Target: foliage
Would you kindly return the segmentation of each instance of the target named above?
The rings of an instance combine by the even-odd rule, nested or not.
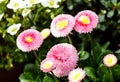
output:
[[[86,71],[86,76],[83,80],[82,82],[108,82],[106,81],[112,82],[116,82],[120,80],[120,64],[118,60],[118,62],[115,66],[110,68],[106,67],[103,63],[103,58],[106,54],[110,54],[111,53],[116,55],[119,61],[120,59],[120,46],[117,45],[120,44],[119,35],[120,37],[120,1],[118,0],[63,0],[59,3],[59,7],[57,8],[53,8],[45,7],[39,3],[40,4],[35,4],[31,7],[29,8],[31,11],[27,16],[23,17],[22,14],[23,9],[19,9],[15,12],[11,9],[7,8],[7,4],[8,4],[10,0],[3,0],[0,4],[0,15],[5,14],[0,19],[0,68],[4,68],[8,70],[12,69],[17,64],[23,63],[26,64],[24,68],[23,72],[18,79],[22,82],[68,82],[68,81],[67,77],[63,77],[59,78],[55,77],[53,74],[49,73],[43,73],[40,69],[40,62],[45,58],[47,53],[52,46],[56,44],[64,42],[65,43],[69,43],[69,38],[67,37],[59,38],[55,38],[55,37],[51,35],[46,39],[45,39],[43,44],[42,45],[36,52],[32,52],[32,51],[27,53],[20,51],[16,45],[16,39],[19,34],[23,31],[30,28],[34,28],[39,31],[46,28],[50,28],[50,26],[52,19],[56,16],[60,14],[65,13],[75,16],[79,11],[86,10],[91,10],[97,13],[97,14],[99,18],[99,22],[96,28],[90,33],[84,34],[80,34],[73,31],[72,32],[69,36],[71,39],[73,44],[76,48],[78,50],[79,58],[78,62],[78,66],[82,68]],[[21,23],[21,27],[19,31],[14,35],[10,35],[7,31],[7,28],[13,24],[18,24],[16,23]],[[37,58],[35,58],[33,54],[37,54]],[[33,63],[28,63],[31,62]]]

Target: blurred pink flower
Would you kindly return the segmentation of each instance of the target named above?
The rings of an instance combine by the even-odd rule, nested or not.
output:
[[[72,31],[75,24],[75,22],[74,17],[68,14],[62,14],[57,16],[53,19],[53,20],[51,24],[51,29],[50,29],[53,36],[56,37],[65,37],[66,36]]]
[[[81,82],[82,80],[83,79],[84,79],[86,75],[84,70],[82,68],[78,68],[73,70],[69,73],[68,78],[69,82]]]
[[[113,54],[106,54],[108,55],[104,56],[103,61],[104,65],[108,67],[112,67],[116,64],[118,60],[116,56]]]
[[[56,67],[53,71],[53,73],[56,74],[54,75],[58,77],[67,76],[69,72],[75,68],[77,64],[78,58],[78,54],[76,48],[70,44],[64,43],[60,43],[62,44],[58,44],[54,46],[53,46],[47,54],[47,58],[54,58],[55,59],[57,63]]]
[[[92,31],[94,27],[95,28],[97,26],[98,22],[98,18],[97,14],[90,10],[86,10],[79,12],[75,17],[76,23],[74,27],[74,30],[78,32],[79,33],[87,33]]]
[[[57,62],[53,59],[51,58],[47,58],[43,60],[40,65],[40,69],[44,72],[49,72],[53,70],[56,66]]]
[[[32,29],[28,29],[19,34],[16,41],[17,45],[17,47],[21,50],[25,52],[30,52],[28,51],[36,50],[40,47],[43,42],[43,39],[39,31]]]

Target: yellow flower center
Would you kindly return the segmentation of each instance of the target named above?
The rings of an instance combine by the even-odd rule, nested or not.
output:
[[[31,36],[27,36],[26,38],[25,36],[25,41],[29,43],[33,42],[33,38]]]
[[[78,80],[80,76],[80,73],[78,73],[74,75],[73,78],[74,80]]]
[[[88,16],[82,15],[84,16],[80,16],[78,20],[80,22],[83,24],[89,24],[90,22],[90,20]]]
[[[55,5],[54,4],[54,1],[50,1],[49,4],[51,6]]]
[[[112,58],[109,58],[107,61],[107,63],[110,63],[108,64],[112,63]]]
[[[65,28],[68,24],[68,20],[61,20],[63,21],[58,21],[57,24],[57,29],[61,30]]]
[[[11,32],[15,32],[17,29],[17,27],[15,27],[11,29]]]
[[[49,61],[48,61],[43,64],[43,68],[48,69],[50,69],[53,64],[53,62]]]
[[[30,4],[34,4],[36,0],[29,0],[30,2]]]
[[[13,4],[13,7],[18,7],[20,4],[16,2],[16,3]]]

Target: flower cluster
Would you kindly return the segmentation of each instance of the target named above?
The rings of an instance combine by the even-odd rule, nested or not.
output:
[[[70,44],[66,43],[62,43],[58,44],[52,47],[48,52],[45,61],[44,59],[41,63],[40,69],[46,72],[46,70],[48,70],[47,72],[53,71],[51,72],[55,73],[53,74],[58,77],[67,76],[71,70],[72,70],[76,67],[78,59],[78,56],[76,48]],[[49,62],[51,61],[51,63],[47,63]]]
[[[61,2],[61,0],[10,0],[10,1],[7,5],[8,8],[11,9],[12,9],[16,12],[17,9],[28,8],[32,7],[33,5],[41,3],[44,7],[54,8],[58,8],[59,7],[58,2]]]
[[[93,11],[89,10],[83,10],[85,11],[81,11],[74,17],[68,14],[63,14],[56,16],[53,20],[51,24],[51,32],[53,36],[58,37],[62,37],[66,36],[74,29],[76,32],[81,33],[86,33],[90,32],[97,26],[98,22],[98,17]]]

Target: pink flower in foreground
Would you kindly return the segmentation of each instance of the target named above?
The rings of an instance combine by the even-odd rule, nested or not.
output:
[[[50,29],[53,36],[58,37],[65,37],[66,36],[72,31],[75,24],[75,21],[73,16],[66,14],[62,14],[57,16],[53,19],[53,20],[51,24],[51,29]]]
[[[82,68],[79,68],[72,70],[69,74],[68,76],[69,82],[81,82],[82,80],[83,79],[84,79],[86,75],[84,70]]]
[[[114,54],[107,54],[103,59],[103,61],[104,65],[108,67],[112,67],[116,64],[118,59],[117,58]]]
[[[53,70],[56,66],[56,64],[57,64],[55,60],[50,58],[48,58],[44,59],[41,63],[40,68],[43,72],[49,72]]]
[[[69,72],[75,68],[77,64],[78,58],[78,56],[76,48],[70,44],[64,43],[60,43],[62,44],[58,44],[54,46],[53,46],[47,54],[47,58],[53,58],[57,63],[56,67],[53,71],[53,73],[56,74],[54,75],[58,77],[67,76]]]
[[[17,43],[18,48],[23,51],[26,52],[33,51],[31,50],[36,50],[40,47],[43,42],[43,39],[39,31],[33,29],[30,29],[26,30],[19,34],[16,41]]]
[[[87,33],[92,31],[94,27],[95,28],[97,26],[98,22],[98,16],[96,15],[97,14],[90,10],[85,10],[80,12],[75,16],[76,23],[74,29],[76,31],[80,33]]]

